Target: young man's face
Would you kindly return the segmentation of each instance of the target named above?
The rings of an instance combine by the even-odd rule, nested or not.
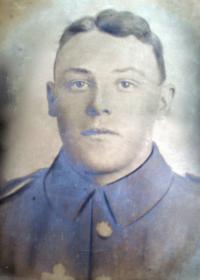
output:
[[[70,39],[62,48],[57,57],[55,72],[55,84],[50,84],[51,90],[56,98],[52,101],[65,151],[70,155],[73,161],[84,166],[87,169],[95,173],[113,172],[130,165],[133,160],[137,158],[142,149],[151,142],[152,132],[154,122],[157,116],[158,106],[160,98],[160,74],[154,53],[151,46],[143,43],[133,36],[122,38],[115,37],[97,30],[78,34]]]

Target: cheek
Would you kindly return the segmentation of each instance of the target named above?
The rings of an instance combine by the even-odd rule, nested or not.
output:
[[[147,92],[146,94],[142,93],[136,96],[133,97],[135,98],[130,98],[129,102],[126,104],[128,104],[125,112],[128,115],[133,116],[131,117],[142,116],[140,117],[145,116],[153,117],[155,116],[157,112],[159,99],[157,95],[153,95]]]
[[[157,117],[157,107],[158,103],[156,99],[147,98],[146,100],[136,99],[132,102],[129,102],[129,104],[126,109],[127,110],[121,110],[119,122],[121,128],[125,133],[127,136],[136,135],[141,135],[147,132],[152,131],[154,124],[155,121]],[[120,106],[119,108],[119,113],[120,111]]]
[[[78,89],[68,89],[64,86],[62,85],[58,85],[56,89],[55,89],[57,97],[57,101],[61,107],[62,106],[64,105],[70,107],[76,107],[78,104],[79,108],[82,104],[84,104],[88,103],[90,98],[91,98],[91,94],[89,90],[78,91]]]
[[[66,142],[71,145],[71,144],[73,141],[77,141],[76,139],[80,137],[79,132],[80,134],[80,130],[84,128],[84,125],[85,119],[82,112],[79,110],[81,109],[77,110],[76,108],[70,107],[70,109],[67,105],[66,107],[61,106],[60,109],[57,119],[58,126],[60,134],[64,142]]]
[[[76,98],[67,96],[68,97],[64,97],[60,98],[57,100],[57,104],[58,118],[63,121],[68,122],[75,122],[81,120],[84,114],[86,106],[85,102],[80,98]]]

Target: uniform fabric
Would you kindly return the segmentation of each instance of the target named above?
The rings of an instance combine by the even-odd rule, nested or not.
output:
[[[125,177],[103,187],[93,183],[91,178],[79,170],[75,170],[62,149],[50,168],[41,170],[32,175],[31,181],[15,193],[1,201],[0,210],[0,257],[1,275],[7,275],[8,279],[67,280],[168,280],[200,280],[200,227],[199,223],[200,205],[200,188],[199,179],[183,178],[174,173],[162,158],[156,145],[154,145],[151,155],[138,169]],[[14,187],[20,181],[13,181]],[[107,225],[99,229],[98,225]],[[109,229],[105,237],[105,229]]]

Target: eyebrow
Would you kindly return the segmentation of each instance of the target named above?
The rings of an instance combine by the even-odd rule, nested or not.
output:
[[[83,68],[73,68],[75,67],[66,69],[65,70],[66,73],[70,72],[77,73],[87,74],[91,74],[91,71],[88,70]]]
[[[116,69],[111,72],[118,73],[122,73],[132,71],[130,72],[135,72],[142,76],[143,77],[145,77],[146,76],[144,72],[134,67],[125,67],[127,68],[117,69]],[[92,72],[84,68],[71,67],[66,69],[65,68],[65,73],[69,73],[70,72],[75,73],[86,74],[90,74],[91,76]]]
[[[144,72],[134,67],[126,67],[128,68],[118,69],[113,70],[113,72],[119,73],[130,72],[128,71],[135,72],[136,72],[142,76],[145,77],[145,76]]]

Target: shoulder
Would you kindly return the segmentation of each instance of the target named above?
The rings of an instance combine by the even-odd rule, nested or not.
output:
[[[28,175],[21,177],[13,179],[9,181],[4,185],[0,187],[0,202],[1,204],[5,201],[9,200],[11,198],[23,194],[21,193],[29,189],[31,186],[39,184],[40,181],[42,181],[47,171],[46,167],[42,169],[40,169]]]
[[[194,215],[195,217],[199,217],[200,211],[200,177],[190,174],[186,173],[185,176],[181,176],[177,174],[174,174],[174,179],[169,193],[170,205],[174,205],[175,206],[171,208],[176,208],[176,211],[180,210],[180,212],[189,215],[189,212],[192,216]]]
[[[189,194],[189,193],[198,195],[199,194],[200,196],[200,177],[196,175],[189,173],[185,173],[184,177],[178,174],[174,173],[174,184],[178,190],[185,192]]]
[[[194,181],[186,173],[185,176],[181,176],[178,174],[174,174],[173,181],[168,193],[167,193],[166,197],[163,201],[162,208],[162,218],[166,216],[166,224],[175,227],[177,231],[183,232],[182,233],[183,238],[199,240],[200,232],[200,225],[199,221],[200,209],[200,183],[199,179]]]
[[[194,185],[194,183],[200,186],[200,176],[195,175],[190,173],[186,173],[186,176],[188,180],[190,180]]]

